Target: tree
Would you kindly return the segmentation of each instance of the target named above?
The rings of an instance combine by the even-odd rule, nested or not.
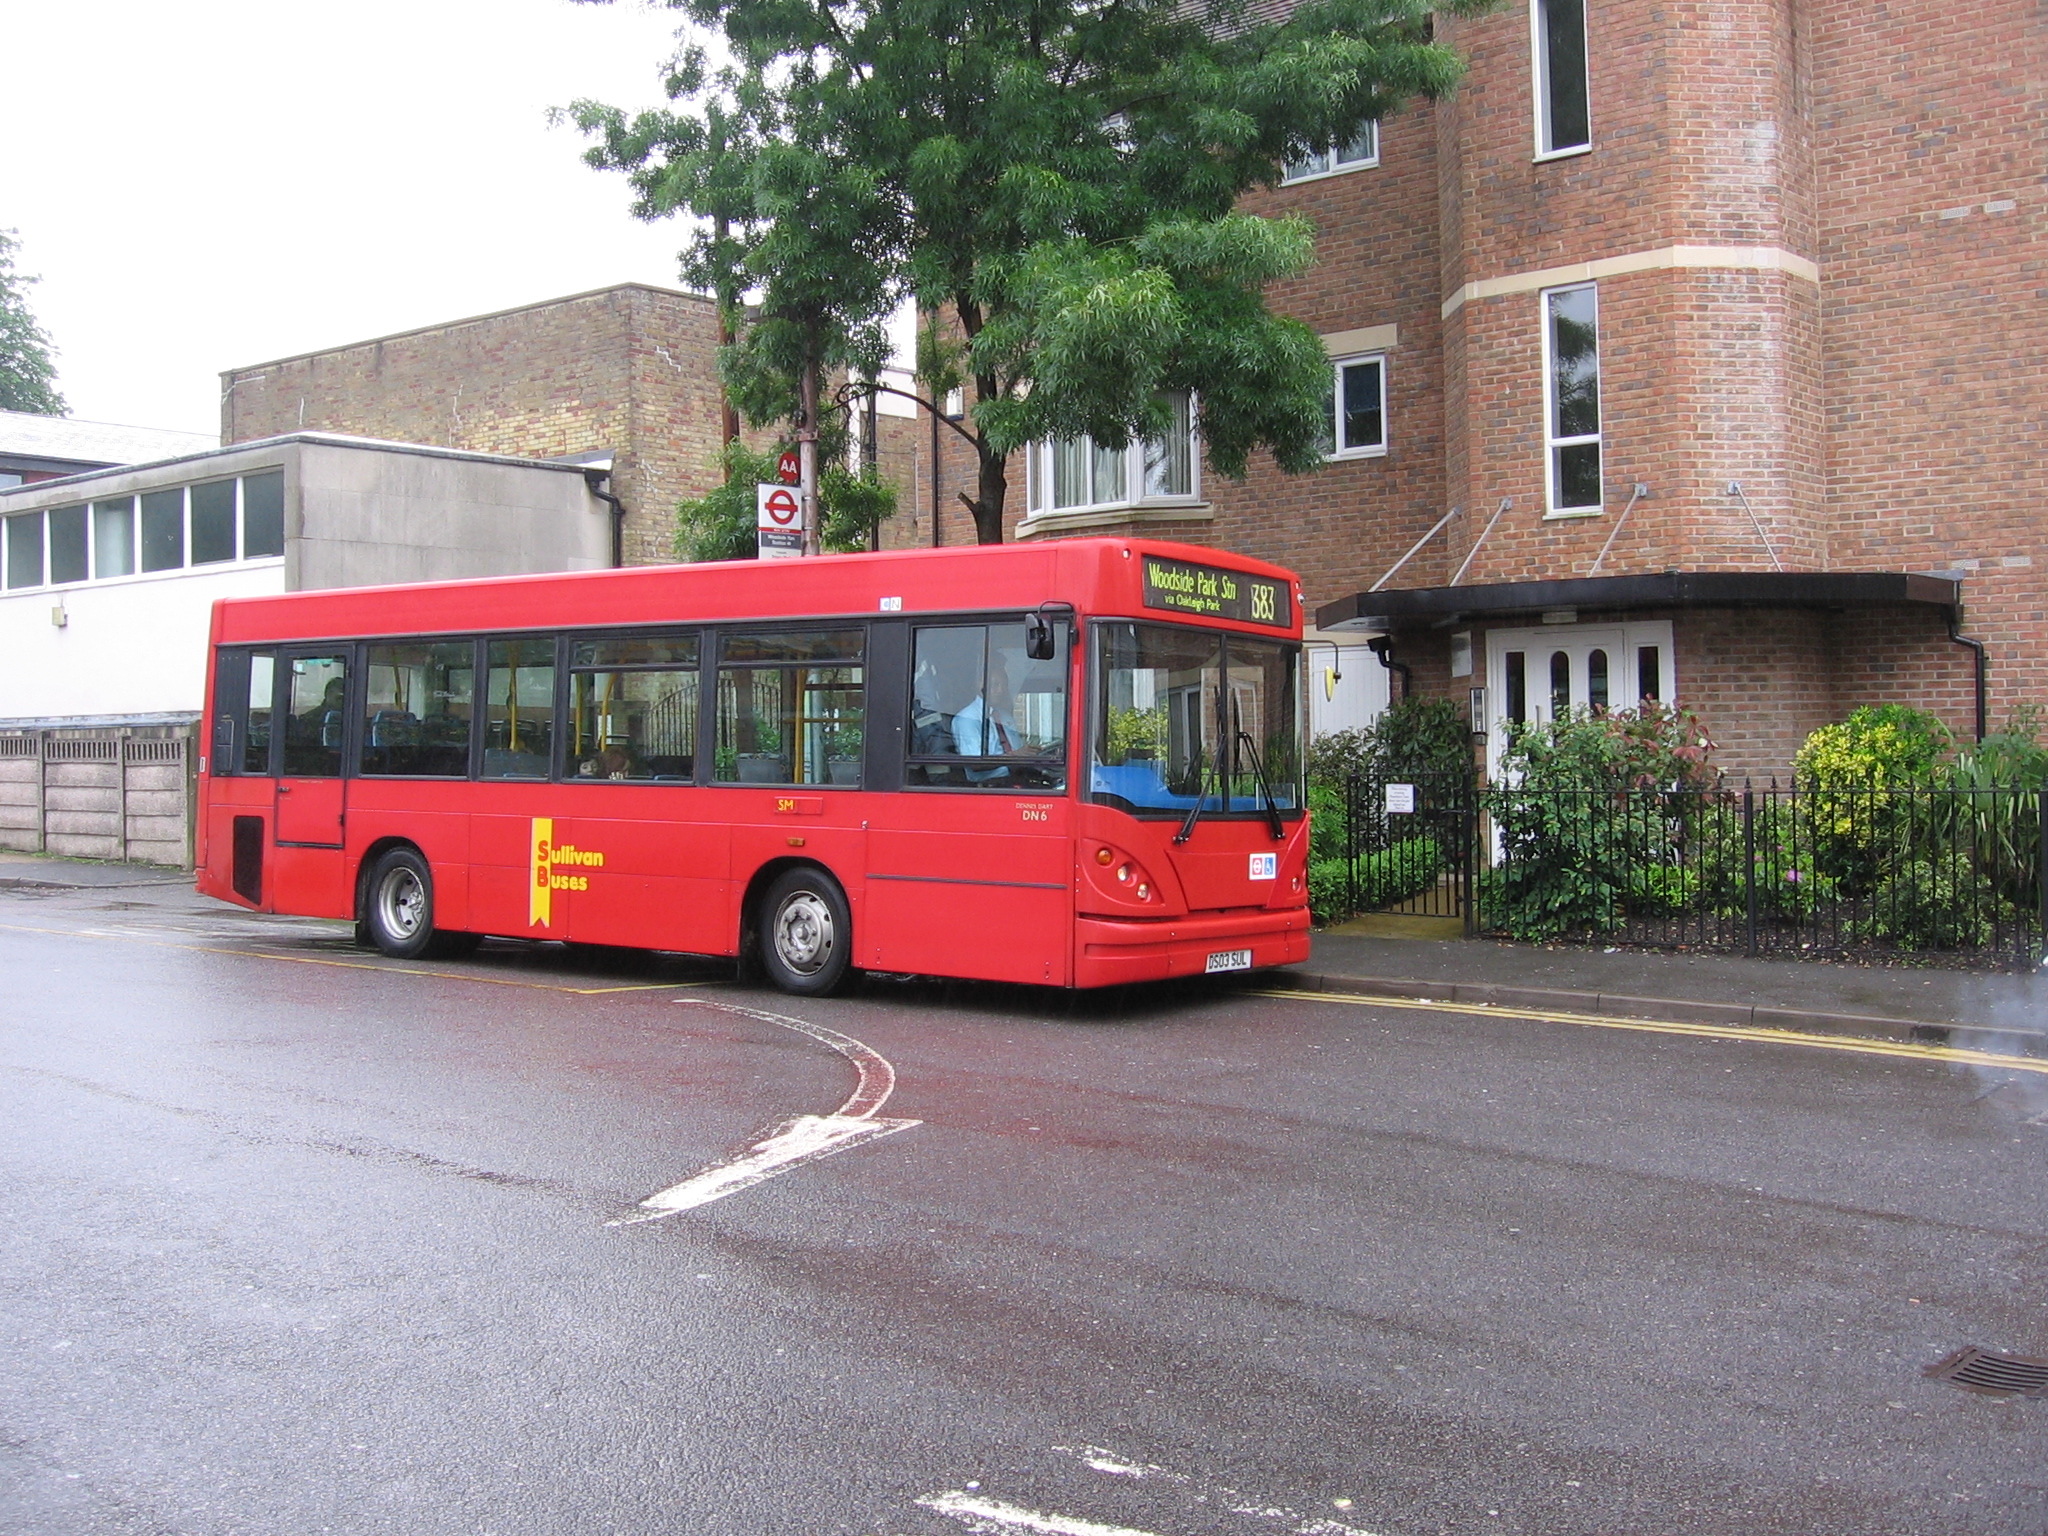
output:
[[[1086,435],[1111,448],[1166,429],[1169,394],[1198,391],[1208,461],[1234,478],[1263,447],[1290,473],[1319,466],[1330,370],[1316,335],[1266,309],[1264,289],[1311,263],[1314,235],[1304,219],[1261,219],[1234,211],[1242,193],[1277,180],[1287,159],[1353,140],[1366,122],[1454,85],[1460,61],[1430,38],[1429,12],[1487,10],[1494,0],[1307,0],[1277,20],[1264,0],[669,0],[696,25],[720,30],[732,62],[713,71],[702,48],[685,48],[667,79],[672,108],[638,115],[583,101],[570,114],[597,142],[586,158],[631,176],[641,217],[686,213],[706,222],[685,257],[684,275],[735,309],[743,292],[761,293],[760,317],[727,352],[723,367],[745,412],[795,408],[792,368],[823,357],[857,381],[880,369],[882,319],[904,299],[958,321],[957,359],[920,358],[921,378],[954,368],[974,385],[975,407],[958,430],[976,448],[980,474],[969,505],[983,543],[1003,538],[1007,455],[1031,440]]]
[[[41,279],[18,274],[14,269],[14,254],[19,248],[18,231],[0,231],[0,409],[37,414],[63,416],[68,407],[56,389],[53,344],[28,307],[26,290]]]
[[[753,559],[757,551],[756,484],[775,482],[779,450],[756,451],[737,440],[726,445],[723,458],[725,481],[702,497],[682,502],[678,509],[675,551],[686,561]],[[821,546],[829,552],[849,552],[874,548],[879,523],[896,512],[895,487],[872,473],[855,473],[836,463],[823,472],[820,489],[822,508]]]

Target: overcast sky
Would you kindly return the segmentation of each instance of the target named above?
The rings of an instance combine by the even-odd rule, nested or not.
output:
[[[361,0],[339,7],[278,0],[103,0],[96,4],[18,4],[7,7],[8,74],[0,93],[0,227],[20,230],[19,269],[43,277],[29,301],[58,348],[59,386],[77,418],[217,432],[220,370],[630,280],[674,286],[683,226],[631,219],[625,178],[584,167],[576,130],[548,126],[547,108],[588,96],[630,108],[660,102],[660,65],[673,49],[674,15],[633,0],[594,6],[562,0]]]

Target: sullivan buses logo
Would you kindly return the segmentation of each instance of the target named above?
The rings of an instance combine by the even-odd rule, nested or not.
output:
[[[580,891],[589,889],[589,877],[583,874],[559,872],[565,868],[603,868],[605,861],[604,853],[580,850],[573,844],[555,845],[552,818],[533,818],[532,823],[532,847],[529,925],[545,927],[551,926],[552,894],[555,890]]]

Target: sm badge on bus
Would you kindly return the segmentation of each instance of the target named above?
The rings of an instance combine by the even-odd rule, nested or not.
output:
[[[573,844],[555,844],[553,818],[533,818],[532,823],[532,869],[529,926],[551,927],[553,891],[587,891],[590,877],[586,874],[564,872],[568,870],[603,868],[606,856],[601,852],[581,850]]]

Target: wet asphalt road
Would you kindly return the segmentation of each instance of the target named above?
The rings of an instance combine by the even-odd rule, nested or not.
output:
[[[2048,1532],[2048,1403],[1985,1399],[1921,1378],[1921,1368],[1964,1343],[2048,1355],[2048,1082],[1897,1058],[1204,990],[1111,999],[887,980],[830,1003],[795,1003],[689,961],[633,967],[496,944],[468,963],[397,966],[349,948],[338,925],[248,918],[169,887],[91,893],[0,891],[0,1530],[12,1535],[335,1532],[931,1536],[967,1531],[1170,1536],[1651,1532]],[[922,1123],[665,1220],[606,1224],[793,1115],[829,1113],[852,1089],[849,1063],[814,1040],[717,1003],[805,1018],[865,1041],[899,1074],[885,1113]]]

